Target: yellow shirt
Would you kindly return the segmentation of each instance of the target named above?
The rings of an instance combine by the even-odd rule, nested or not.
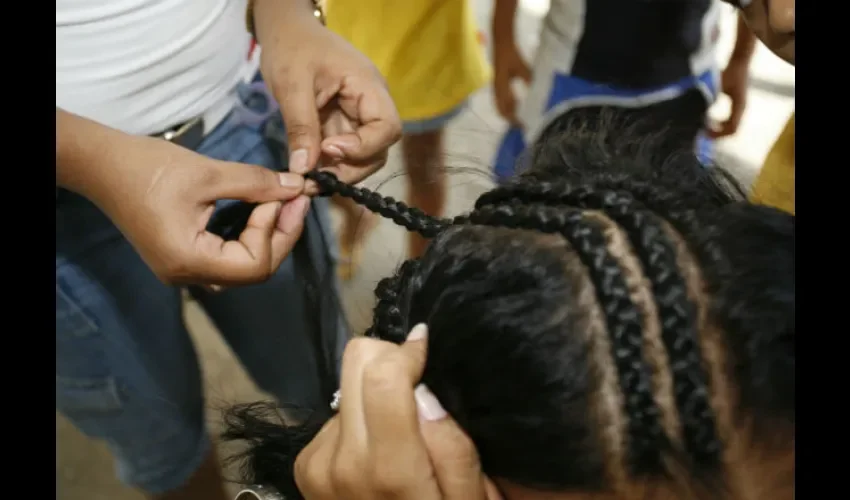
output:
[[[325,0],[328,27],[350,42],[372,60],[385,78],[402,120],[415,121],[435,118],[450,111],[462,103],[474,92],[488,83],[491,73],[473,15],[469,0]]]
[[[750,197],[752,202],[775,207],[790,213],[795,214],[795,202],[794,198],[795,184],[795,131],[794,114],[792,114],[767,156],[760,172],[754,183]]]

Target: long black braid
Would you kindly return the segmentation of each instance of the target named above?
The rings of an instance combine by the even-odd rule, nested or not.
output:
[[[384,197],[377,193],[341,182],[332,173],[321,171],[310,171],[305,177],[315,181],[319,186],[323,195],[337,194],[344,197],[349,198],[373,212],[378,213],[410,231],[416,232],[427,238],[434,238],[449,222],[441,219],[435,218],[416,208],[408,206],[390,197]]]
[[[513,200],[571,206],[580,208],[601,210],[624,229],[650,281],[661,320],[662,339],[669,356],[676,404],[683,429],[683,440],[689,456],[701,466],[719,466],[721,447],[715,424],[715,417],[709,399],[709,377],[703,366],[699,339],[696,305],[688,297],[686,281],[679,270],[674,246],[664,231],[661,219],[627,192],[611,190],[597,190],[590,186],[572,187],[565,183],[544,182],[498,188],[482,196],[475,207],[484,207]],[[659,196],[652,196],[659,206],[666,202]],[[648,197],[654,189],[650,188],[641,193]]]
[[[379,338],[401,344],[405,339],[408,329],[403,318],[400,305],[404,286],[408,283],[411,276],[416,273],[419,266],[418,260],[409,260],[404,262],[398,271],[394,276],[382,279],[377,285],[375,293],[377,300],[374,310],[372,326],[365,332],[366,336]]]

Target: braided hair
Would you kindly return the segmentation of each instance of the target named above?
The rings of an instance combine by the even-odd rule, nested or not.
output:
[[[593,279],[604,311],[625,404],[624,412],[629,416],[630,463],[634,473],[657,472],[660,465],[660,450],[667,445],[652,394],[649,372],[642,355],[642,331],[639,311],[629,299],[623,278],[616,263],[607,255],[601,230],[582,220],[582,211],[574,208],[603,210],[625,229],[648,275],[662,320],[662,338],[669,354],[676,401],[683,427],[686,450],[692,459],[701,464],[718,466],[721,449],[709,400],[708,377],[703,368],[697,333],[695,304],[688,298],[686,282],[678,270],[672,242],[665,235],[659,218],[625,191],[597,190],[592,186],[572,187],[556,183],[514,184],[485,193],[477,202],[475,211],[452,221],[432,218],[391,198],[383,198],[375,193],[341,184],[331,173],[316,171],[307,175],[321,187],[323,193],[346,196],[424,236],[429,237],[452,224],[470,223],[560,233],[575,247]],[[405,327],[399,306],[400,288],[408,281],[417,261],[407,261],[396,276],[382,280],[376,289],[378,300],[374,313],[374,324],[366,334],[398,342],[404,338]],[[654,192],[651,188],[645,188],[644,193]]]
[[[340,182],[331,172],[313,171],[306,176],[317,183],[322,194],[344,196],[433,242],[423,258],[405,261],[394,275],[378,282],[373,323],[365,335],[401,344],[413,323],[429,323],[429,353],[422,379],[477,446],[484,471],[492,477],[547,491],[623,492],[632,485],[660,482],[684,471],[692,483],[711,476],[706,498],[719,498],[724,492],[743,491],[739,472],[727,466],[732,458],[723,427],[739,417],[757,415],[793,428],[793,350],[788,350],[788,338],[793,339],[793,276],[776,274],[774,267],[788,263],[788,251],[751,265],[756,243],[749,233],[771,240],[779,249],[790,237],[793,270],[793,223],[783,215],[740,203],[740,188],[720,171],[706,171],[684,156],[652,171],[637,158],[603,154],[550,139],[536,150],[532,170],[480,197],[471,213],[452,219],[435,218],[396,200]],[[274,423],[275,404],[238,405],[228,413],[226,439],[250,441],[251,447],[241,456],[244,480],[272,485],[288,498],[301,498],[291,472],[294,458],[331,416],[325,408],[297,426]],[[735,400],[718,401],[719,387],[736,384]],[[719,327],[727,332],[726,340],[707,342],[706,330]],[[689,484],[687,494],[677,489],[673,497],[694,497],[699,488]],[[650,325],[656,337],[663,356],[649,347]],[[661,372],[671,380],[662,398],[658,382]],[[766,380],[780,380],[786,391],[767,389]],[[765,290],[741,291],[739,282]]]

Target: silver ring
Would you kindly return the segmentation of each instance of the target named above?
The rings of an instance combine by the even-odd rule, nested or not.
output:
[[[256,485],[252,485],[236,493],[235,500],[285,500],[283,496],[273,488],[268,486]]]
[[[339,411],[340,401],[341,397],[341,393],[338,389],[333,395],[332,400],[330,404],[330,408],[334,411]]]

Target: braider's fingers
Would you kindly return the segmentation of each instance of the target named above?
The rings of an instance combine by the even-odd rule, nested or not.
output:
[[[328,421],[313,440],[297,455],[294,465],[294,480],[299,490],[306,499],[327,500],[339,498],[333,486],[332,475],[332,464],[339,441],[340,420],[337,416]]]
[[[357,492],[369,491],[368,473],[371,464],[368,459],[370,451],[368,431],[363,405],[363,393],[369,390],[364,379],[366,368],[378,358],[397,346],[390,343],[370,338],[361,337],[351,340],[347,345],[343,354],[339,407],[340,432],[339,445],[333,463],[332,480],[336,491],[343,497],[355,496]]]
[[[471,440],[463,431],[453,419],[445,417],[438,420],[422,422],[422,433],[444,500],[484,500],[489,497],[486,478],[483,474],[477,451]]]
[[[337,96],[340,107],[357,126],[354,133],[343,134],[327,142],[342,150],[347,161],[365,161],[385,153],[401,136],[402,124],[394,103],[386,88],[377,78],[348,77]]]
[[[432,467],[419,427],[420,411],[414,389],[421,377],[425,362],[427,347],[427,328],[423,323],[413,328],[406,343],[389,351],[369,364],[363,374],[363,402],[368,434],[373,480],[377,487],[400,498],[442,499],[439,489],[432,479]]]
[[[227,285],[263,282],[271,276],[271,242],[282,206],[281,202],[269,202],[258,205],[253,211],[244,230],[237,241],[225,241],[220,237],[207,231],[199,233],[195,241],[195,274],[203,276],[204,282],[212,284]]]

